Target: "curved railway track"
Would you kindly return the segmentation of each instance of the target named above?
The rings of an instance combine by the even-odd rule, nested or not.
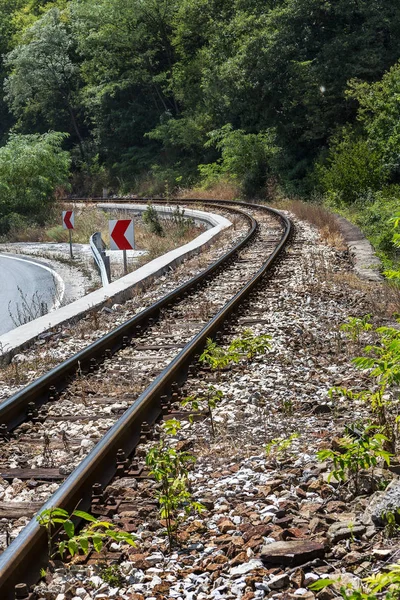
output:
[[[51,436],[57,436],[67,452],[69,446],[79,445],[84,437],[84,428],[79,429],[79,420],[91,420],[97,423],[97,443],[76,467],[41,508],[56,506],[71,510],[78,504],[84,509],[89,506],[94,484],[107,485],[116,473],[116,457],[131,457],[146,428],[143,423],[154,423],[171,396],[183,382],[207,340],[222,331],[272,270],[290,237],[292,229],[289,220],[278,212],[263,206],[235,202],[235,208],[225,202],[222,207],[238,211],[249,223],[249,233],[225,255],[197,276],[32,383],[0,405],[0,422],[2,426],[2,475],[11,479],[19,475],[7,466],[7,458],[17,443],[30,458],[37,454],[38,445]],[[16,584],[35,582],[40,566],[45,565],[46,535],[33,518],[0,557],[0,586],[1,598],[25,597],[24,584],[15,590]],[[57,481],[62,478],[57,466],[48,464],[37,473],[27,471],[26,478]],[[107,399],[107,385],[119,389],[118,403],[114,397]],[[33,426],[24,426],[22,436],[17,427],[28,418]],[[73,428],[74,422],[76,435],[70,439],[65,432]],[[204,204],[222,206],[218,201],[200,201]]]

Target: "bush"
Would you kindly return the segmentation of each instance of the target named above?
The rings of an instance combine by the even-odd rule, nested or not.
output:
[[[316,169],[316,176],[318,181],[331,203],[337,206],[345,206],[354,203],[365,195],[369,190],[378,190],[388,177],[379,155],[371,146],[367,140],[359,137],[346,128],[341,134],[333,138],[326,162],[317,164]]]
[[[349,214],[352,220],[362,229],[379,253],[392,260],[398,259],[400,253],[393,244],[393,223],[391,223],[391,219],[399,207],[400,189],[400,185],[389,185],[378,191],[370,191],[359,197],[358,201],[354,205]]]
[[[152,205],[148,205],[146,210],[142,216],[144,222],[147,226],[151,232],[161,237],[165,236],[163,228],[160,222],[158,214],[156,210]]]
[[[268,177],[271,173],[273,161],[279,150],[275,143],[275,134],[273,130],[263,131],[256,134],[246,133],[242,130],[234,130],[231,124],[226,124],[221,129],[210,132],[206,147],[215,146],[221,153],[221,157],[217,162],[199,166],[203,185],[215,184],[220,179],[236,182],[240,185],[242,193],[247,197],[255,196],[264,188]]]
[[[19,230],[24,229],[28,227],[29,221],[26,217],[14,212],[12,212],[0,218],[0,235],[4,235],[11,230]]]
[[[50,132],[42,135],[37,134],[27,135],[11,134],[8,143],[0,149],[0,225],[2,233],[6,233],[13,227],[17,227],[22,223],[21,219],[26,218],[31,222],[43,224],[47,219],[49,207],[53,201],[56,188],[60,186],[67,186],[70,164],[70,158],[69,153],[61,149],[61,145],[67,134],[56,132]]]

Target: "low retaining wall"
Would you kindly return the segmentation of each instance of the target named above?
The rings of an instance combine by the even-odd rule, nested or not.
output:
[[[347,246],[353,262],[355,273],[362,279],[377,282],[381,282],[385,279],[381,274],[382,265],[380,259],[376,256],[375,251],[372,245],[366,238],[361,229],[340,215],[335,215],[343,238]]]
[[[120,279],[44,316],[30,322],[0,336],[0,362],[10,362],[13,355],[32,344],[40,335],[55,327],[81,319],[89,312],[111,304],[123,302],[132,296],[132,290],[139,288],[160,276],[169,269],[176,267],[186,259],[198,253],[205,248],[224,230],[233,224],[227,219],[217,214],[189,209],[185,209],[185,216],[197,219],[211,228],[190,242],[159,257]],[[148,205],[120,204],[99,204],[98,207],[102,209],[121,209],[142,212],[146,209]],[[176,206],[171,207],[156,207],[160,212],[171,213]]]

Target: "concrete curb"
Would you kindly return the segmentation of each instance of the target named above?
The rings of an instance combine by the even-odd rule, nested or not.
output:
[[[205,248],[224,230],[233,224],[227,219],[219,215],[185,208],[185,216],[189,216],[211,228],[206,231],[187,244],[173,250],[151,261],[142,267],[110,284],[91,293],[53,312],[32,321],[0,336],[0,362],[10,362],[13,355],[32,344],[40,335],[53,328],[67,323],[77,321],[85,316],[88,312],[100,310],[104,306],[122,302],[130,298],[134,289],[142,287],[160,276],[168,270],[176,267],[186,259],[198,253]],[[132,204],[114,205],[106,204],[107,209],[122,208],[126,210],[141,212],[146,209],[148,205],[136,205]],[[160,212],[170,213],[175,207],[154,207]],[[102,210],[104,205],[98,205]]]
[[[365,237],[361,229],[340,215],[334,214],[339,225],[341,234],[348,248],[353,261],[354,270],[361,279],[380,283],[385,280],[381,273],[382,265],[380,259],[376,256],[375,251],[371,243]]]

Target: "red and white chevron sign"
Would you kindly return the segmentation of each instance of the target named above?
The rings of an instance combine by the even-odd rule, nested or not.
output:
[[[62,220],[63,228],[66,229],[70,229],[68,230],[74,229],[74,211],[69,210],[67,211],[62,211]]]
[[[123,219],[121,220],[110,220],[109,223],[110,245],[110,250],[133,250],[135,246],[134,245],[134,225],[132,220],[128,219]]]

